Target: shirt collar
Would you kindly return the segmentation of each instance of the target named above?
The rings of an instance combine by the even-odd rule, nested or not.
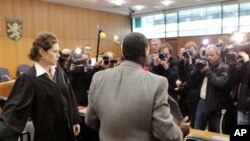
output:
[[[46,72],[42,66],[37,62],[35,62],[34,67],[35,65],[36,75],[38,77],[46,73]],[[53,77],[54,75],[56,70],[56,66],[51,66],[51,71]]]

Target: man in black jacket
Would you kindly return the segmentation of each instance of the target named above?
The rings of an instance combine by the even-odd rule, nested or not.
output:
[[[237,124],[242,125],[250,125],[250,68],[249,55],[245,52],[238,52],[238,55],[241,56],[243,62],[240,65],[240,67],[236,67],[239,66],[239,63],[230,64],[229,67],[230,84],[234,85],[232,86],[237,86],[238,88],[237,94],[238,96],[237,120]]]
[[[208,125],[208,130],[214,132],[220,132],[220,122],[222,111],[223,109],[227,110],[229,101],[230,101],[229,93],[228,78],[229,80],[228,73],[228,65],[227,65],[221,61],[220,56],[220,50],[214,45],[209,45],[206,49],[206,56],[207,62],[205,66],[200,70],[199,71],[195,70],[193,71],[194,73],[190,75],[192,76],[190,77],[195,76],[195,72],[199,72],[200,71],[204,73],[204,77],[200,92],[200,98],[197,109],[196,114],[195,126],[193,126],[197,129],[205,130],[207,123]],[[194,68],[197,69],[199,68]]]

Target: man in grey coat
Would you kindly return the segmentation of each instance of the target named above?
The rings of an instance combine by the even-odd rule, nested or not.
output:
[[[122,46],[122,51],[125,61],[119,66],[114,68],[101,71],[95,74],[92,80],[89,93],[89,103],[86,115],[85,121],[88,126],[97,131],[99,131],[99,136],[101,141],[153,141],[157,140],[164,141],[182,141],[184,136],[185,136],[189,133],[190,125],[185,118],[179,126],[174,122],[173,117],[170,112],[170,107],[168,103],[168,82],[166,78],[154,74],[143,70],[143,66],[145,63],[148,51],[148,46],[146,37],[140,33],[129,33],[124,39]]]

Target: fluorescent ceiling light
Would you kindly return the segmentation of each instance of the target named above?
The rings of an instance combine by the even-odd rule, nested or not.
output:
[[[116,6],[120,6],[125,3],[123,0],[108,0],[109,2],[116,5]]]
[[[137,5],[133,7],[135,8],[135,9],[139,11],[143,9],[145,7],[141,5]]]
[[[172,2],[173,4],[173,2],[169,0],[166,0],[162,2],[165,6],[169,6]]]

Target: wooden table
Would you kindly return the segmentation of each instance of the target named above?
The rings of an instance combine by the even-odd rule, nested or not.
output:
[[[8,97],[10,93],[15,82],[15,80],[9,80],[11,81],[4,82],[0,82],[0,96],[3,96]]]
[[[187,138],[191,137],[195,138],[195,137],[199,138],[203,138],[204,140],[215,141],[229,141],[230,137],[230,136],[226,134],[222,134],[213,132],[206,131],[194,129],[192,129],[191,128],[190,133]]]

